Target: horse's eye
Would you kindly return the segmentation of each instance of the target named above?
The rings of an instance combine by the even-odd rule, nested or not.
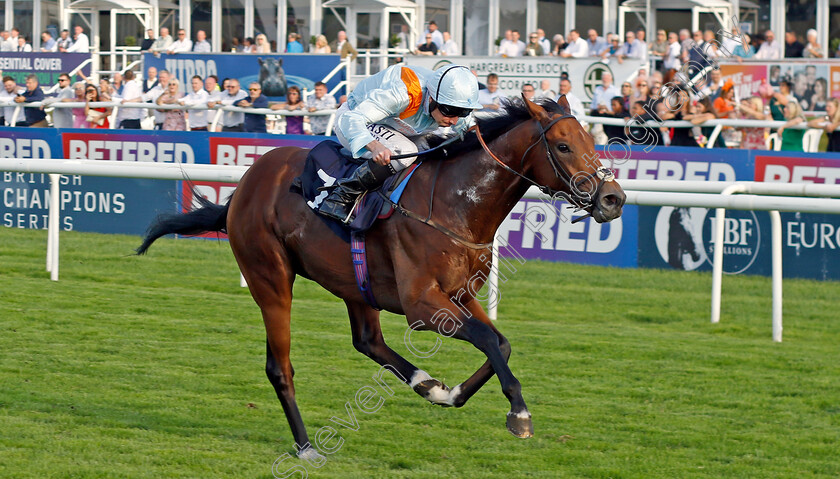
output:
[[[556,145],[556,147],[559,152],[564,153],[568,153],[570,150],[568,146],[568,145],[561,143]]]

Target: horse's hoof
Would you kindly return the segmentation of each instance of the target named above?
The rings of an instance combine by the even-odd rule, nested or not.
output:
[[[451,390],[448,387],[438,380],[434,379],[429,379],[421,382],[414,386],[413,390],[431,403],[445,407],[453,407]]]
[[[312,446],[308,446],[298,451],[297,456],[301,459],[316,465],[319,467],[325,462],[326,462],[326,458],[321,454]]]
[[[533,437],[534,433],[533,425],[530,413],[526,409],[525,411],[518,413],[509,412],[507,416],[507,429],[515,436],[521,438],[526,438]]]

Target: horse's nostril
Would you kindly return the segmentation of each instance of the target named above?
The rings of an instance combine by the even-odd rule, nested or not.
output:
[[[621,200],[619,196],[615,194],[609,194],[601,196],[601,207],[610,209],[621,205]]]

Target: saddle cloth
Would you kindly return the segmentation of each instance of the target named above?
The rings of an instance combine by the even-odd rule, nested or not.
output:
[[[292,184],[291,191],[302,195],[311,209],[316,210],[322,201],[329,195],[329,191],[321,188],[333,186],[339,179],[349,177],[361,163],[368,160],[352,158],[347,150],[335,141],[325,140],[314,147],[307,157],[303,173]],[[377,191],[369,191],[357,202],[351,222],[347,225],[323,216],[318,215],[343,241],[350,243],[350,233],[360,233],[369,229],[378,218],[388,218],[393,212],[393,206]],[[419,161],[399,173],[389,178],[379,190],[385,192],[392,202],[398,202],[406,184],[419,163]]]

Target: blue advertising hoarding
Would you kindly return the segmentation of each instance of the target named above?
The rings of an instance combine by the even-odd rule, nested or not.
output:
[[[188,87],[194,74],[204,79],[210,75],[216,75],[221,83],[224,78],[233,78],[238,79],[243,90],[247,91],[248,83],[257,82],[261,84],[263,93],[269,100],[278,101],[285,100],[287,88],[294,85],[312,92],[315,83],[325,78],[341,62],[340,55],[322,54],[317,55],[295,54],[253,54],[231,53],[199,54],[162,54],[158,56],[147,52],[143,57],[144,68],[154,67],[159,71],[165,69],[174,75],[183,85]],[[346,78],[343,70],[326,82],[329,91]],[[345,92],[341,89],[336,94],[336,99]]]

